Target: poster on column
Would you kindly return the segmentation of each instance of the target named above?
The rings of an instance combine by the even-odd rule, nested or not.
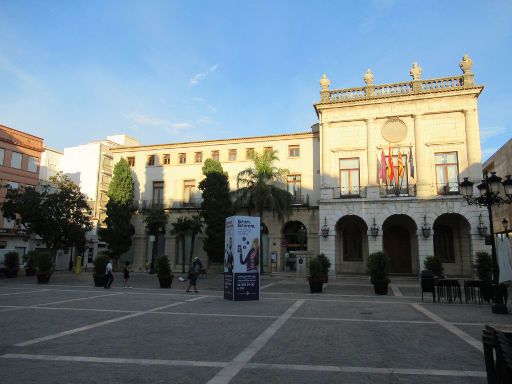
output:
[[[234,216],[226,218],[225,224],[225,240],[224,263],[224,298],[230,300],[238,301],[247,300],[259,300],[260,275],[259,271],[260,257],[260,218],[248,216]]]

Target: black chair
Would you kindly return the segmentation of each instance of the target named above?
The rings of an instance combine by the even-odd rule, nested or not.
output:
[[[450,279],[442,279],[437,281],[437,291],[438,301],[440,302],[442,298],[447,299],[449,303],[454,302],[458,297],[462,305],[461,289],[460,284],[458,280]]]
[[[433,272],[432,272],[428,270],[423,270],[421,273],[421,285],[422,303],[423,301],[423,293],[426,292],[431,292],[433,296],[433,300],[434,304],[436,302],[435,285],[435,280]]]
[[[468,280],[464,281],[464,288],[465,300],[467,304],[469,300],[475,303],[477,302],[481,305],[483,303],[483,299],[481,293],[481,286],[482,282],[479,280]]]
[[[512,339],[500,331],[496,331],[495,334],[496,360],[496,384],[502,384],[506,383],[508,384],[512,383]]]

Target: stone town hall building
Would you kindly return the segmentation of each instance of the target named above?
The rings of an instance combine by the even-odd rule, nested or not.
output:
[[[458,184],[463,176],[479,183],[482,169],[477,100],[484,86],[475,85],[471,59],[466,54],[460,63],[463,75],[425,80],[421,79],[421,69],[415,62],[411,70],[412,81],[381,85],[373,84],[374,77],[369,69],[364,76],[365,86],[345,89],[330,89],[330,80],[324,75],[321,81],[320,101],[313,105],[319,119],[311,131],[302,133],[208,141],[117,148],[113,150],[115,163],[122,157],[128,159],[134,173],[136,202],[141,209],[132,217],[136,232],[132,249],[126,256],[132,259],[136,268],[150,258],[151,244],[144,228],[143,207],[161,203],[170,214],[170,223],[175,222],[178,216],[196,213],[201,199],[197,186],[202,177],[201,166],[206,157],[218,159],[229,174],[231,188],[236,187],[236,174],[251,165],[250,156],[253,151],[277,149],[280,160],[278,166],[290,170],[283,188],[287,188],[294,197],[293,214],[281,224],[268,212],[262,219],[262,246],[264,270],[285,271],[296,269],[297,255],[324,253],[332,260],[332,273],[364,273],[366,259],[370,252],[382,250],[391,256],[393,273],[416,274],[421,270],[425,256],[437,254],[442,258],[446,273],[450,275],[471,275],[471,260],[478,251],[489,250],[476,230],[482,218],[480,208],[468,205],[460,196]],[[176,266],[180,259],[176,239],[169,232],[170,226],[158,240],[158,254],[168,254]],[[194,249],[200,257],[205,258],[200,236]]]

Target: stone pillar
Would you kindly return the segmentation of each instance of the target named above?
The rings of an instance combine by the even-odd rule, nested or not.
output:
[[[415,143],[416,181],[417,197],[423,197],[428,196],[431,192],[430,170],[428,164],[428,159],[426,155],[425,136],[422,130],[422,115],[414,115],[414,125]]]
[[[466,146],[468,166],[468,179],[476,183],[475,184],[479,183],[482,178],[481,151],[478,118],[476,109],[469,109],[464,111],[465,117]]]
[[[379,186],[377,174],[377,158],[376,147],[375,118],[370,118],[366,120],[367,132],[367,174],[368,174],[366,187],[367,189],[366,194],[367,198],[379,198]]]
[[[330,182],[327,181],[330,179],[330,165],[329,161],[330,159],[328,147],[327,149],[324,143],[328,142],[328,137],[326,137],[329,133],[330,123],[326,122],[321,124],[320,132],[321,136],[320,151],[321,156],[320,157],[321,162],[320,166],[321,170],[321,185],[326,186],[333,187]]]

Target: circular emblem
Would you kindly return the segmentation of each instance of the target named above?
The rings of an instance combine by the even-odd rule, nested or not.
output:
[[[407,133],[407,126],[403,121],[398,118],[393,118],[395,119],[390,119],[383,124],[381,131],[382,137],[387,141],[391,143],[396,143],[402,141],[406,137]]]

